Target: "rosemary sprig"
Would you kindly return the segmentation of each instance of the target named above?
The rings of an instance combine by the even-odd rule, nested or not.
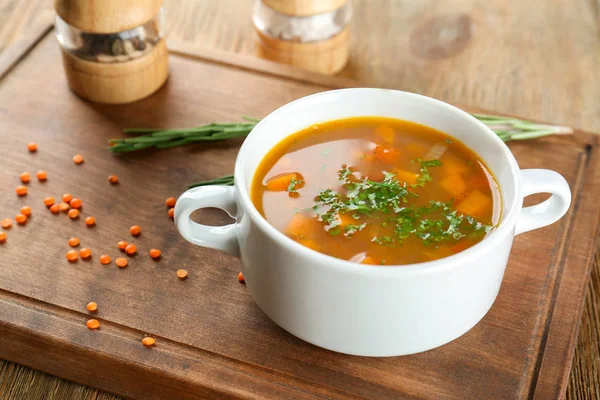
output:
[[[572,128],[563,126],[545,125],[536,123],[529,121],[506,117],[493,116],[482,114],[470,114],[482,122],[495,132],[504,142],[515,140],[525,140],[538,138],[551,135],[560,135],[571,134],[574,132]]]
[[[234,184],[234,175],[228,175],[222,177],[196,183],[188,186],[189,189],[202,186],[215,185],[220,185],[233,186]]]
[[[243,117],[249,123],[213,123],[191,128],[175,129],[167,129],[163,130],[139,128],[125,129],[124,133],[143,133],[144,135],[129,138],[113,139],[109,140],[109,150],[116,153],[130,152],[147,148],[165,149],[184,145],[192,143],[220,141],[238,137],[246,137],[256,125],[258,120],[247,117]]]

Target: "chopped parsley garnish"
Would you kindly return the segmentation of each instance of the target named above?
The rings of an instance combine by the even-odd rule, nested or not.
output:
[[[292,178],[290,181],[289,186],[288,184],[287,192],[291,194],[298,194],[297,188],[300,187],[304,184],[304,181],[302,179],[298,179]]]
[[[331,147],[326,149],[321,152],[321,154],[326,157],[327,157],[332,151]]]
[[[430,182],[433,179],[430,174],[428,168],[431,167],[438,167],[443,165],[440,160],[431,160],[425,161],[418,159],[417,160],[413,160],[413,162],[420,162],[420,173],[416,184],[410,185],[414,188],[419,187],[424,187],[426,183]]]
[[[387,234],[373,237],[370,241],[386,246],[396,247],[409,237],[418,237],[426,247],[445,241],[457,241],[468,235],[481,235],[490,231],[492,226],[483,224],[472,217],[460,214],[452,207],[452,202],[430,201],[427,205],[415,206],[410,204],[409,199],[419,197],[408,188],[391,173],[384,172],[384,179],[380,182],[372,181],[367,178],[358,178],[347,166],[337,172],[343,188],[339,192],[331,189],[321,190],[316,197],[313,208],[319,220],[325,224],[325,230],[332,236],[343,235],[348,238],[365,229],[374,218],[379,220],[378,224],[386,230]],[[433,179],[427,169],[443,165],[439,160],[420,161],[421,178],[427,177],[411,187],[413,189],[422,187]],[[341,215],[346,215],[356,222],[343,224]],[[369,217],[369,222],[360,223],[363,217]]]
[[[447,139],[444,141],[448,144],[452,144],[453,143],[452,140],[448,139]]]

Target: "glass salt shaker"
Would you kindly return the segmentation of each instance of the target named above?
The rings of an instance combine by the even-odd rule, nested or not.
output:
[[[267,59],[296,66],[305,69],[328,74],[334,74],[340,71],[347,63],[349,50],[349,25],[352,14],[351,2],[347,0],[256,0],[253,13],[253,20],[257,34],[257,51],[260,56]]]

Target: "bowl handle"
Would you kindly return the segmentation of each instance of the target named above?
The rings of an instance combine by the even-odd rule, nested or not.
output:
[[[185,239],[194,244],[204,247],[220,250],[235,256],[239,256],[239,246],[237,238],[237,224],[235,223],[223,226],[211,226],[199,224],[190,219],[191,213],[199,209],[206,208],[217,208],[226,211],[232,218],[236,218],[237,208],[235,196],[235,188],[231,186],[205,186],[188,190],[179,197],[175,206],[174,218],[178,231]]]
[[[571,192],[568,184],[564,177],[555,171],[540,169],[527,169],[520,171],[523,198],[530,195],[538,193],[552,193],[551,197],[539,204],[522,209],[515,229],[515,235],[546,226],[551,224],[557,221],[564,216],[570,207],[571,199]]]

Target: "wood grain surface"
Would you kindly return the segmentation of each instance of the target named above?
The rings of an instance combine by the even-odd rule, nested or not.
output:
[[[438,0],[417,2],[384,0],[356,1],[351,44],[351,62],[342,75],[381,85],[419,92],[445,100],[480,106],[498,111],[566,124],[600,132],[600,115],[596,99],[600,90],[600,80],[596,79],[600,64],[600,40],[598,36],[598,1],[551,1],[547,2],[493,1],[456,1],[451,8]],[[249,18],[250,2],[242,0],[223,2],[216,0],[176,1],[166,1],[167,31],[169,38],[180,43],[203,44],[224,50],[249,54],[254,52],[252,26]],[[598,398],[600,392],[599,373],[600,280],[599,261],[596,257],[567,394],[570,399]],[[0,371],[0,398],[51,398],[55,399],[97,398],[98,392],[4,362]],[[0,48],[14,41],[43,16],[48,16],[49,7],[46,1],[0,0]]]

